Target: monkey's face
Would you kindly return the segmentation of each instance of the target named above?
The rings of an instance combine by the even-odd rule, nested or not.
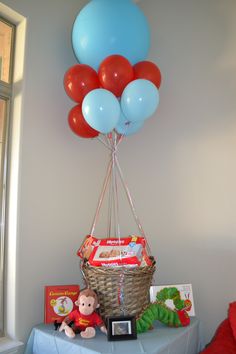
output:
[[[84,315],[91,315],[94,311],[96,307],[95,304],[95,299],[91,296],[89,296],[81,295],[78,300],[79,311]]]

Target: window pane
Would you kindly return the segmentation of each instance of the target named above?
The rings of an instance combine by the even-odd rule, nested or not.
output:
[[[0,98],[0,169],[1,167],[2,157],[2,153],[3,137],[3,133],[5,124],[4,123],[5,119],[6,105],[6,101]],[[1,169],[0,171],[0,177],[1,175]],[[1,184],[1,180],[0,178],[0,182]]]
[[[2,143],[3,138],[3,134],[4,120],[6,108],[6,102],[5,100],[0,98],[0,143]]]
[[[11,46],[12,41],[13,27],[10,25],[1,20],[0,21],[0,80],[6,82],[6,83],[10,83],[10,69],[12,50],[12,44]]]
[[[5,153],[6,137],[6,122],[7,114],[6,116],[7,105],[8,101],[4,99],[0,98],[0,217],[1,225],[4,225],[4,220],[2,220],[2,214],[3,210],[2,209],[3,205],[4,181],[4,157]],[[3,236],[2,231],[2,227],[0,230],[0,234],[1,240]],[[1,257],[1,252],[0,254],[0,265],[2,260]],[[0,245],[1,247],[1,242]]]

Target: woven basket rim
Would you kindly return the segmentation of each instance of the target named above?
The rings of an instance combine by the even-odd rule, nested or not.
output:
[[[152,273],[156,270],[155,263],[149,266],[137,267],[133,267],[129,268],[124,266],[118,267],[120,266],[115,267],[97,266],[92,266],[87,263],[83,263],[82,265],[82,269],[90,271],[92,271],[95,273],[104,273],[106,272],[108,274],[118,274],[122,273],[127,274],[135,274],[148,273]]]

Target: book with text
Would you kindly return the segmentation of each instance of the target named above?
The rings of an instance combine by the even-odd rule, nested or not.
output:
[[[54,323],[55,321],[62,322],[65,317],[72,311],[76,308],[75,301],[77,300],[80,288],[79,285],[54,285],[52,286],[45,286],[45,301],[44,310],[45,308],[44,317],[44,323]]]

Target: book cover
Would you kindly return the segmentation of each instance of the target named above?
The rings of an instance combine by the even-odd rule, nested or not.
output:
[[[56,285],[50,286],[45,286],[45,302],[44,309],[45,307],[44,318],[44,323],[53,323],[56,321],[60,324],[66,316],[72,311],[76,308],[75,301],[77,300],[80,288],[79,285]]]
[[[155,303],[156,299],[156,294],[164,288],[167,288],[174,287],[178,289],[180,293],[180,297],[181,299],[186,301],[190,304],[191,303],[189,307],[188,314],[191,318],[191,316],[195,316],[194,302],[193,297],[192,284],[177,284],[173,285],[163,285],[157,286],[159,285],[154,285],[150,287],[150,301]],[[166,304],[169,308],[174,309],[174,305],[172,300],[166,300]]]

